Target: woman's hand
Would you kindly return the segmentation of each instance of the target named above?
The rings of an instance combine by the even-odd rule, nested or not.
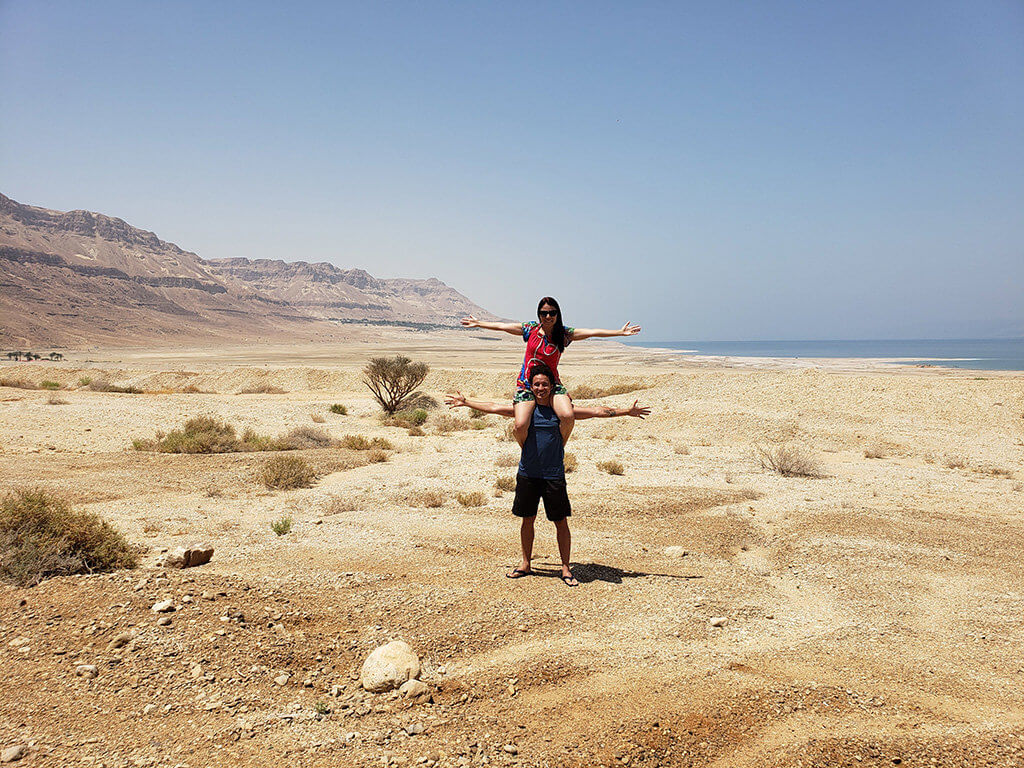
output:
[[[466,399],[461,392],[458,392],[454,395],[447,395],[445,398],[445,404],[451,409],[459,407],[468,407]]]
[[[471,315],[466,317],[461,318],[461,325],[465,327],[480,327],[480,321],[474,316]]]
[[[641,327],[636,325],[632,325],[628,322],[619,330],[619,335],[624,336],[630,336],[638,334],[641,331]]]
[[[642,419],[646,416],[650,414],[650,408],[646,407],[638,407],[638,400],[635,400],[633,406],[628,410],[628,415]]]

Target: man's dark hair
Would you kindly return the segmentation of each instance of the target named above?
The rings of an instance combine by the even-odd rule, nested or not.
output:
[[[529,377],[529,381],[531,385],[535,376],[539,374],[547,377],[553,387],[555,383],[555,379],[552,370],[545,363],[537,361],[530,368]]]

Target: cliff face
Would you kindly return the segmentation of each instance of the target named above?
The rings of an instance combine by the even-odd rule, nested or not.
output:
[[[0,346],[65,346],[130,344],[205,339],[242,343],[274,338],[336,335],[344,324],[359,322],[454,325],[461,314],[491,315],[438,280],[379,280],[360,269],[343,270],[330,264],[238,259],[209,261],[116,218],[86,211],[63,212],[20,204],[0,194]]]

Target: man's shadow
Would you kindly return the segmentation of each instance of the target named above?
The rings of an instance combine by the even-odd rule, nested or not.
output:
[[[622,584],[624,579],[639,578],[653,576],[685,580],[704,578],[699,574],[673,574],[627,570],[612,566],[595,563],[572,563],[570,567],[577,581],[581,584],[591,583],[597,581],[613,584]],[[559,565],[552,568],[545,563],[543,568],[532,567],[532,573],[539,576],[561,578],[561,569]]]

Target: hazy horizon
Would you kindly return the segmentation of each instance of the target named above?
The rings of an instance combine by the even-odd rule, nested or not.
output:
[[[330,263],[383,277],[438,278],[500,316],[530,318],[540,295],[556,295],[571,325],[611,327],[629,320],[645,326],[640,340],[816,340],[1015,338],[1024,336],[1024,102],[1024,6],[1016,2],[868,4],[753,3],[741,6],[589,3],[364,6],[311,3],[286,9],[274,4],[30,3],[0,2],[0,191],[21,203],[63,210],[86,209],[115,216],[207,259],[241,257]]]

